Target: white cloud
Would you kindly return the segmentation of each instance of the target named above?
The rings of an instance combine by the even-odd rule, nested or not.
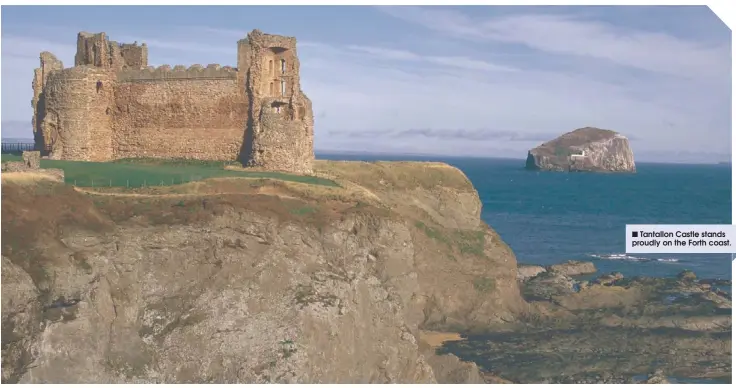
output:
[[[201,33],[202,34],[209,34],[218,35],[222,37],[228,37],[237,40],[241,39],[246,37],[249,31],[243,30],[228,29],[211,27],[203,26],[193,26],[186,28],[189,30]]]
[[[444,9],[409,7],[378,7],[385,13],[439,32],[478,41],[491,41],[520,44],[541,51],[602,59],[621,65],[686,77],[707,78],[730,72],[730,46],[727,42],[717,44],[680,39],[661,32],[639,31],[620,27],[600,21],[585,20],[572,15],[520,14],[484,19],[478,19],[462,13]]]
[[[488,38],[507,42],[523,44],[538,50],[604,59],[618,64],[650,71],[695,78],[708,77],[714,74],[720,75],[730,70],[730,48],[727,44],[714,46],[680,39],[661,33],[630,31],[600,22],[584,21],[569,17],[546,15],[521,15],[497,20],[491,20],[484,23],[481,30]]]
[[[346,48],[354,51],[371,55],[384,60],[411,61],[422,61],[443,66],[455,67],[463,69],[481,71],[515,71],[516,69],[506,66],[498,65],[481,60],[457,56],[423,56],[409,51],[386,48],[368,46],[348,45]]]
[[[370,54],[388,59],[399,60],[419,60],[422,58],[417,55],[408,51],[364,46],[350,45],[346,48],[353,50]]]
[[[184,52],[186,51],[190,51],[202,53],[212,53],[230,55],[234,56],[236,52],[236,45],[235,40],[230,46],[214,45],[200,44],[192,42],[187,42],[167,40],[151,39],[147,39],[143,37],[138,37],[122,36],[119,42],[132,42],[145,43],[149,48],[149,52],[152,50],[161,49]]]
[[[464,57],[451,57],[431,56],[426,58],[427,61],[440,65],[451,66],[469,70],[490,71],[516,71],[517,69],[505,66],[496,65],[485,61]]]
[[[30,59],[35,60],[37,68],[39,61],[40,52],[48,51],[56,55],[59,59],[63,61],[65,66],[72,66],[76,48],[75,40],[70,44],[51,41],[46,39],[23,37],[3,34],[2,41],[2,58],[4,63],[6,59],[14,60],[17,59]],[[31,75],[33,69],[30,69]]]

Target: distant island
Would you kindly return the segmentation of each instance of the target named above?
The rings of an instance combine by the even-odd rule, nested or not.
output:
[[[584,127],[564,134],[553,140],[544,143],[528,152],[526,163],[526,169],[541,171],[563,171],[610,172],[625,172],[634,173],[636,170],[633,153],[626,137],[614,131],[590,127]]]

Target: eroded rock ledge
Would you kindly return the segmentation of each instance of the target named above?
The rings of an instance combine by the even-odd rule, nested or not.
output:
[[[522,293],[531,306],[530,315],[514,324],[520,327],[447,343],[442,350],[453,353],[465,361],[474,361],[486,372],[516,383],[631,383],[636,382],[659,383],[704,379],[711,381],[731,382],[731,296],[716,285],[730,286],[730,281],[718,279],[700,279],[691,271],[684,271],[674,278],[626,277],[620,273],[603,274],[591,280],[576,279],[560,271],[544,271],[543,267],[522,266],[519,273]],[[574,267],[585,268],[584,262],[576,262]],[[570,267],[569,261],[562,266]]]

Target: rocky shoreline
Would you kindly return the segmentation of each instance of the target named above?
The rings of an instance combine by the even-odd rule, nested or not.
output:
[[[676,278],[626,277],[619,273],[603,274],[591,280],[577,280],[575,276],[596,272],[594,263],[570,261],[548,267],[519,265],[518,272],[519,286],[522,294],[532,307],[527,318],[495,332],[468,336],[462,340],[446,342],[440,351],[455,354],[462,360],[476,362],[488,382],[495,380],[517,383],[668,383],[675,381],[702,381],[731,382],[731,294],[718,289],[717,285],[730,286],[730,281],[718,279],[699,279],[693,271],[682,271]]]

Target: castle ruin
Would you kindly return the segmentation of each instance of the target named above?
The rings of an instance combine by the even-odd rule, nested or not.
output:
[[[82,32],[78,34],[74,67],[66,68],[52,53],[40,53],[40,67],[34,70],[32,105],[34,109],[33,128],[36,147],[51,159],[90,161],[106,161],[124,158],[183,158],[207,160],[240,160],[243,165],[277,171],[310,173],[314,159],[313,142],[314,121],[311,102],[301,89],[295,38],[267,34],[255,29],[237,43],[237,68],[217,65],[165,66],[148,67],[148,47],[144,44],[121,44],[109,40],[104,33],[93,34]]]

